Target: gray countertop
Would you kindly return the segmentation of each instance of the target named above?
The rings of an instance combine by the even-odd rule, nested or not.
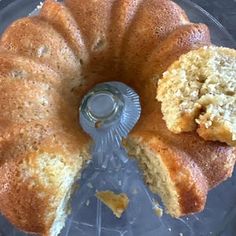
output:
[[[191,1],[197,4],[207,11],[217,19],[230,33],[234,38],[236,41],[236,0],[193,0]],[[10,3],[14,1],[15,0],[0,0],[0,9],[1,9]]]

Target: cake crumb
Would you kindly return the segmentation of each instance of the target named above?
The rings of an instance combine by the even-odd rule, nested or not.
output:
[[[159,203],[155,202],[155,204],[153,208],[155,213],[158,217],[162,217],[163,215],[163,210],[160,206]]]
[[[111,191],[102,191],[96,193],[96,197],[109,208],[111,209],[114,215],[118,218],[120,218],[123,213],[127,208],[128,207],[129,199],[126,194],[123,193],[117,194]]]
[[[183,233],[179,233],[179,236],[184,236]]]
[[[87,200],[86,202],[86,206],[89,206],[90,204],[90,200]]]
[[[157,92],[157,98],[161,104],[161,110],[168,129],[174,133],[191,132],[195,132],[205,140],[214,141],[218,141],[226,143],[230,146],[236,146],[236,125],[235,121],[236,107],[236,84],[235,79],[236,73],[236,50],[228,48],[214,46],[210,46],[206,48],[201,48],[189,52],[183,55],[170,66],[164,74],[163,78],[158,81]]]
[[[167,228],[169,229],[167,230],[171,232],[173,230],[171,228]]]
[[[158,207],[156,208],[155,209],[155,213],[158,217],[162,217],[163,215],[163,209],[162,209]]]

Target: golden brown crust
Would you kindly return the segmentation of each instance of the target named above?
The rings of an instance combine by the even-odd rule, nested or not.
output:
[[[144,78],[152,78],[156,73],[156,76],[161,76],[164,71],[166,71],[169,66],[170,65],[179,58],[179,56],[201,46],[210,45],[211,41],[210,40],[210,34],[207,26],[203,24],[197,24],[189,23],[191,24],[186,24],[179,27],[170,33],[166,39],[152,51],[152,53],[148,59],[148,60],[144,65],[144,69],[143,73],[141,77]]]
[[[122,45],[124,36],[129,28],[138,9],[139,9],[139,5],[144,1],[142,0],[120,0],[114,2],[112,10],[112,17],[110,20],[109,36],[110,38],[110,53],[111,53],[110,57],[112,61],[112,67],[113,67],[115,63],[116,68],[111,72],[118,74],[119,74],[119,58],[121,57]]]
[[[47,83],[55,88],[58,88],[61,81],[61,77],[52,69],[46,65],[44,65],[28,58],[27,57],[23,57],[10,52],[5,51],[1,51],[0,54],[0,78],[8,78],[13,80],[16,79]]]
[[[72,50],[69,47],[65,40],[50,24],[36,16],[34,17],[28,17],[18,20],[11,25],[3,34],[1,38],[0,45],[2,50],[6,50],[22,56],[28,57],[33,59],[41,63],[46,64],[53,68],[56,71],[60,72],[65,77],[69,78],[75,76],[78,72],[80,68],[80,64]]]
[[[48,201],[48,197],[46,197],[42,200],[37,197],[39,191],[43,191],[39,188],[34,189],[30,188],[30,181],[23,182],[19,180],[19,171],[17,168],[17,162],[15,159],[11,161],[8,161],[7,165],[0,166],[0,171],[5,173],[5,175],[1,177],[0,184],[1,190],[0,198],[1,202],[0,204],[1,212],[17,227],[22,230],[29,232],[37,233],[41,233],[45,232],[50,228],[51,222],[45,222],[45,211],[47,208]],[[25,152],[23,157],[27,156]],[[14,206],[13,202],[18,204]]]
[[[55,89],[51,88],[46,84],[33,82],[29,81],[19,80],[12,80],[7,78],[0,80],[0,86],[1,94],[0,92],[1,114],[1,119],[8,120],[17,123],[25,124],[32,121],[36,120],[49,119],[61,119],[66,117],[64,113],[66,108],[66,105]],[[29,100],[24,99],[27,97]],[[57,103],[59,105],[54,105]],[[11,92],[14,91],[14,93]]]
[[[40,17],[52,25],[64,38],[76,54],[81,64],[87,63],[88,59],[88,53],[85,45],[84,40],[81,34],[79,27],[76,22],[71,13],[64,5],[54,1],[55,0],[46,0],[44,3],[42,8],[40,12]]]
[[[154,48],[162,42],[169,34],[172,31],[180,26],[189,22],[187,17],[183,10],[177,5],[174,2],[166,0],[148,0],[141,3],[131,23],[124,36],[122,48],[122,62],[123,76],[127,76],[127,78],[139,76],[140,69]]]

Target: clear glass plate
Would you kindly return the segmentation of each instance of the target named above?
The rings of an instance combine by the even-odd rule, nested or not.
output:
[[[145,203],[140,204],[140,211],[143,215],[137,216],[139,227],[131,228],[133,227],[126,228],[125,216],[116,224],[117,220],[111,215],[110,211],[104,208],[104,213],[112,219],[108,222],[103,222],[102,236],[158,236],[203,236],[212,235],[231,236],[236,235],[236,172],[230,179],[218,187],[210,191],[205,209],[202,213],[178,219],[173,219],[165,214],[160,218],[156,217],[156,223],[150,226],[148,218],[142,217],[145,212]],[[186,12],[193,22],[201,22],[207,24],[210,28],[213,44],[236,48],[236,44],[231,36],[220,23],[204,10],[195,4],[186,0],[175,0]],[[95,229],[92,222],[96,221],[96,214],[91,215],[84,207],[82,216],[77,214],[78,200],[75,193],[72,203],[72,213],[66,222],[66,226],[62,231],[61,236],[91,236],[95,235]],[[28,15],[34,11],[41,1],[39,0],[17,0],[12,3],[0,11],[0,33],[13,21],[21,17]],[[5,218],[0,216],[0,236],[24,236],[28,234],[17,231]],[[96,202],[90,201],[90,207],[96,207]],[[153,215],[149,217],[155,217]]]

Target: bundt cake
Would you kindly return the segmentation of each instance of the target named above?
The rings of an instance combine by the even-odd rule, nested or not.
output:
[[[209,140],[225,142],[229,145],[236,146],[236,125],[235,121],[236,111],[236,84],[235,80],[236,74],[236,50],[221,47],[212,46],[201,48],[190,52],[181,56],[177,61],[172,64],[168,70],[164,73],[163,78],[159,80],[157,99],[162,102],[162,110],[167,126],[172,132],[177,133],[197,130],[198,134],[206,140]]]
[[[128,84],[139,93],[142,105],[142,115],[140,121],[125,141],[129,153],[137,159],[143,171],[146,182],[154,192],[160,195],[168,211],[172,216],[177,217],[203,210],[206,201],[207,191],[231,176],[235,161],[235,149],[222,143],[205,141],[193,132],[176,135],[170,132],[163,121],[160,106],[156,99],[157,80],[168,67],[183,54],[191,50],[211,44],[208,29],[205,25],[191,23],[182,9],[177,5],[169,0],[65,0],[63,4],[52,0],[46,0],[39,15],[21,19],[13,23],[3,34],[0,41],[0,102],[1,106],[0,169],[0,212],[21,230],[47,236],[57,236],[62,228],[68,212],[68,200],[71,194],[73,185],[89,156],[89,146],[91,141],[76,122],[77,110],[81,97],[95,84],[102,81],[118,80]]]

